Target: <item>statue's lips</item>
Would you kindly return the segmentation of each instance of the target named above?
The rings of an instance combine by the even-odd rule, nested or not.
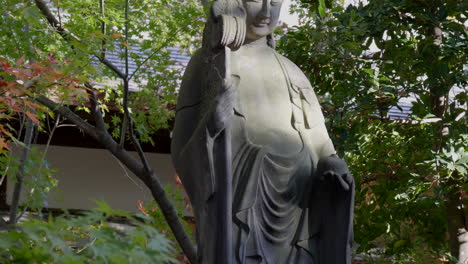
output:
[[[255,22],[252,24],[256,27],[268,27],[270,25],[270,21],[264,21],[266,22],[261,21],[263,22]]]

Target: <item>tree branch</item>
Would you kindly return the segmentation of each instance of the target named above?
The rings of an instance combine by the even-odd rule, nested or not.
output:
[[[99,139],[98,134],[96,128],[91,125],[87,122],[82,119],[68,108],[60,105],[54,102],[48,98],[42,95],[40,95],[36,98],[36,102],[37,101],[51,110],[55,113],[63,116],[76,125],[87,134],[93,138],[97,140]]]
[[[123,79],[124,95],[123,101],[124,113],[124,118],[122,124],[121,134],[120,141],[120,146],[123,147],[125,142],[125,136],[127,132],[128,128],[130,114],[129,115],[128,106],[129,81],[128,77]],[[128,76],[128,71],[129,67],[128,62],[128,29],[129,25],[128,16],[129,8],[129,4],[128,0],[126,0],[125,3],[125,41],[127,45],[124,46],[125,56],[125,75]]]
[[[147,172],[151,172],[152,170],[150,167],[143,150],[134,133],[133,120],[128,108],[128,102],[129,84],[127,79],[125,80],[124,81],[124,110],[126,119],[129,126],[129,131],[130,137],[137,153],[139,155],[140,159],[142,162],[143,166]]]
[[[139,65],[137,67],[128,78],[130,80],[131,80],[141,67],[150,59],[154,56],[163,48],[172,40],[173,40],[176,35],[183,29],[181,28],[179,28],[179,29],[173,32],[163,44],[162,44],[152,53]]]
[[[129,131],[130,137],[146,171],[150,173],[152,171],[141,146],[134,134],[133,121],[131,114],[130,114],[128,102],[129,100],[129,78],[126,77],[123,81],[124,81],[124,95],[123,104],[125,115],[124,124],[125,122],[125,118],[129,127]],[[129,15],[130,9],[129,4],[129,0],[125,0],[125,40],[127,44],[125,47],[125,75],[128,76],[129,74],[129,56],[128,51],[129,29]],[[125,136],[125,127],[122,131],[122,136]]]
[[[87,134],[103,145],[107,149],[121,162],[141,180],[150,190],[154,198],[160,207],[163,214],[183,251],[191,263],[197,263],[197,257],[196,250],[192,243],[181,222],[176,211],[166,193],[161,183],[153,170],[149,170],[129,154],[125,149],[121,148],[117,142],[113,140],[111,136],[107,132],[103,133],[82,119],[74,113],[68,107],[61,106],[41,94],[36,100],[57,114],[59,114],[75,124]]]
[[[97,128],[91,125],[79,117],[67,107],[61,106],[41,94],[36,100],[50,109],[57,114],[59,114],[75,124],[87,134],[99,142],[106,148],[131,171],[148,186],[159,205],[165,217],[183,251],[191,263],[197,263],[197,257],[196,250],[182,225],[175,209],[166,194],[162,185],[152,169],[150,169],[140,145],[133,134],[133,129],[128,109],[128,105],[124,108],[130,127],[130,134],[143,164],[138,162],[109,135],[107,131],[103,131],[98,127],[102,126],[99,116],[94,117],[98,119]],[[79,38],[63,27],[50,11],[43,0],[35,0],[36,5],[52,27],[68,42],[72,40],[82,42]],[[125,74],[119,70],[116,66],[98,54],[89,51],[89,54],[95,57],[120,77],[124,82],[124,87],[127,91],[127,105],[128,103],[128,69]],[[93,110],[97,115],[99,112],[97,98],[93,98],[90,103],[94,104]]]
[[[106,46],[106,41],[105,37],[107,28],[107,26],[104,20],[102,20],[101,23],[101,33],[103,34],[103,38],[101,44],[101,58],[104,59],[105,59],[106,51],[105,44]],[[99,0],[99,4],[102,18],[104,19],[105,15],[105,13],[104,0]]]
[[[55,30],[58,33],[67,41],[74,40],[78,42],[82,42],[82,40],[70,32],[60,24],[60,23],[55,17],[47,6],[47,4],[42,0],[35,0],[36,5],[41,12],[45,17],[49,23]],[[93,52],[89,53],[96,58],[102,63],[115,73],[121,78],[126,78],[126,75],[111,62],[97,54]]]
[[[91,110],[95,120],[96,126],[96,127],[99,131],[103,133],[107,133],[107,132],[104,120],[99,104],[97,97],[97,92],[95,88],[90,84],[86,81],[85,86],[89,89],[88,92],[90,96]]]

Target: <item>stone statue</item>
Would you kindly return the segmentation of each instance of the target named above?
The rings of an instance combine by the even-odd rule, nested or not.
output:
[[[205,27],[202,47],[192,58],[186,70],[180,90],[172,141],[172,155],[174,164],[194,208],[199,262],[204,264],[245,263],[291,264],[302,263],[325,264],[350,264],[354,194],[354,182],[345,162],[337,157],[332,143],[328,135],[319,103],[309,81],[297,66],[275,51],[272,33],[278,21],[282,0],[216,0],[211,7],[211,12]]]

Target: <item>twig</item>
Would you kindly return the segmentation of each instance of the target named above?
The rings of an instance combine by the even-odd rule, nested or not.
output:
[[[131,80],[141,67],[154,56],[171,41],[172,41],[177,34],[183,29],[181,28],[177,29],[179,30],[174,31],[168,39],[163,43],[151,54],[139,65],[137,67],[132,73],[129,77],[128,79]]]
[[[106,37],[105,39],[107,25],[106,24],[104,20],[105,15],[104,0],[99,0],[100,9],[102,18],[103,19],[101,22],[101,32],[103,36],[103,38],[101,44],[101,58],[104,59],[105,59],[106,53],[106,47],[105,49],[106,41]]]
[[[136,186],[142,191],[143,191],[143,188],[138,183],[138,182],[133,179],[125,168],[124,166],[116,157],[112,155],[112,156],[124,172],[126,177],[132,181],[135,185]]]
[[[38,102],[50,109],[55,113],[63,116],[76,125],[87,134],[92,137],[98,140],[98,134],[96,128],[91,125],[87,122],[74,113],[68,108],[60,105],[54,102],[48,98],[42,95],[39,95],[36,99]]]
[[[129,131],[130,137],[138,154],[146,172],[151,175],[152,170],[150,167],[145,154],[139,142],[134,134],[133,120],[129,111],[128,100],[129,102],[129,78],[123,78],[124,86],[124,94],[123,103],[125,118],[129,127]],[[128,42],[129,36],[128,37],[129,23],[129,0],[126,0],[125,13],[125,40],[127,43],[125,46],[125,76],[128,76],[129,72],[129,63],[128,46]],[[125,135],[125,127],[123,127],[122,132],[122,139]]]
[[[96,241],[96,237],[94,237],[92,241],[87,244],[82,248],[81,249],[76,251],[76,254],[78,254],[85,250],[86,249],[90,246]]]
[[[123,78],[124,94],[123,102],[124,112],[124,120],[123,120],[121,132],[120,137],[120,145],[123,149],[125,141],[125,136],[128,129],[128,125],[130,121],[128,110],[128,97],[129,89],[128,84],[129,80],[126,76],[126,78]],[[126,0],[125,3],[125,39],[126,45],[124,46],[125,56],[125,75],[128,76],[129,69],[128,60],[128,36],[129,20],[128,16],[129,10],[129,4],[128,0]]]

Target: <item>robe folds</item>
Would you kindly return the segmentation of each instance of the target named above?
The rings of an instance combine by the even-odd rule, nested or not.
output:
[[[247,120],[242,114],[242,102],[236,103],[230,128],[232,132],[232,225],[233,263],[292,264],[310,263],[315,264],[349,264],[352,236],[352,223],[354,188],[354,183],[351,183],[348,190],[343,190],[330,179],[324,178],[325,172],[318,169],[319,160],[334,154],[334,150],[325,128],[323,116],[317,99],[307,79],[293,63],[275,52],[276,59],[283,71],[289,92],[292,110],[291,124],[298,131],[303,147],[296,153],[284,154],[268,145],[255,145],[250,139],[246,127]],[[216,201],[224,194],[219,192],[219,179],[215,168],[219,161],[219,145],[223,145],[223,131],[214,134],[209,131],[209,97],[208,87],[214,83],[209,78],[211,68],[203,52],[199,51],[192,58],[186,70],[180,91],[171,151],[174,164],[193,206],[196,223],[196,230],[199,264],[218,264],[215,258],[216,242],[214,238],[220,216]],[[312,137],[313,133],[324,133],[328,136],[325,143],[317,144]]]

